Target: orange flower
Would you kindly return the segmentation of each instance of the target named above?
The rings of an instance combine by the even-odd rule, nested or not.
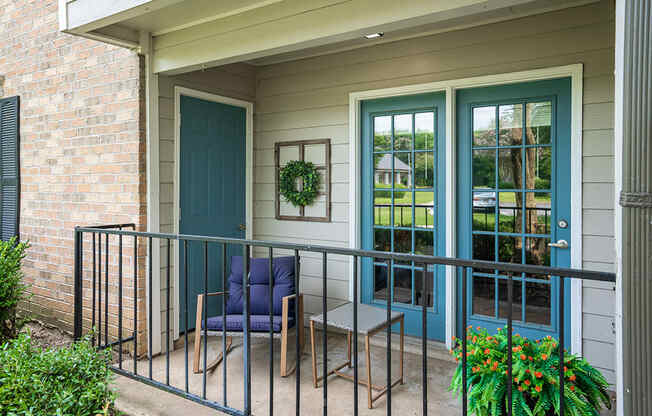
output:
[[[489,339],[489,341],[493,339],[493,337],[492,336],[488,336],[487,339],[488,341]]]
[[[528,380],[525,380],[524,383],[524,384],[528,386],[532,383]]]
[[[547,354],[542,354],[541,356],[542,360],[547,360],[548,356]]]
[[[568,369],[565,365],[564,367],[564,372],[567,372],[568,370]]]
[[[575,389],[575,387],[571,385],[570,388],[571,391],[574,391]]]
[[[536,372],[535,373],[535,377],[540,378],[542,377],[542,373],[538,371]]]
[[[525,361],[527,357],[523,354],[521,354],[520,357],[520,359],[524,361],[524,359]]]
[[[528,356],[529,361],[533,361],[533,357],[532,356]]]
[[[528,370],[527,368],[525,371],[526,374],[529,374],[530,372],[529,368]]]
[[[497,370],[498,366],[498,362],[496,360],[493,364],[493,370]]]
[[[521,392],[525,391],[524,390],[522,386],[518,386],[518,390]]]
[[[576,380],[576,376],[574,375],[572,375],[568,378],[572,381],[575,381]]]
[[[487,355],[491,352],[490,351],[487,347],[484,351],[484,354]]]
[[[541,392],[542,388],[541,390],[541,386],[536,386],[535,389],[537,392]]]
[[[472,341],[472,343],[475,343],[477,340],[477,336],[473,336]]]
[[[519,378],[517,377],[515,377],[514,380],[514,382],[518,383],[519,382]]]

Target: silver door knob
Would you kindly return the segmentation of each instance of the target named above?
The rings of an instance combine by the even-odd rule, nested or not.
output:
[[[569,247],[569,245],[567,241],[562,239],[560,240],[559,240],[555,243],[548,243],[548,246],[551,247],[560,248],[565,249]]]

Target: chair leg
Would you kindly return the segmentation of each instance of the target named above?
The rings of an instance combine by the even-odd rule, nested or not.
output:
[[[348,367],[352,369],[352,332],[348,330],[347,335],[347,351]]]
[[[198,295],[197,299],[196,322],[195,329],[194,354],[193,365],[193,371],[195,374],[199,373],[199,365],[201,345],[201,338],[202,336],[201,331],[202,327],[201,325],[202,321],[203,303],[203,295]]]
[[[288,332],[286,328],[283,328],[281,335],[281,356],[280,361],[281,373],[281,377],[287,377],[293,369],[290,371],[288,371],[287,364],[287,358],[288,336]]]
[[[310,325],[311,350],[312,362],[312,366],[313,384],[314,388],[317,388],[317,378],[316,357],[315,342],[314,325],[314,321],[311,320]]]
[[[370,344],[369,334],[365,334],[365,345],[367,365],[366,371],[367,369],[368,404],[368,409],[372,409],[373,405],[372,394],[372,390],[371,367]]]
[[[222,361],[224,357],[222,352],[220,352],[216,358],[215,360],[208,364],[207,363],[206,371],[208,372],[212,372]],[[232,339],[231,335],[226,337],[227,343],[225,353],[227,354],[231,351],[232,347]],[[194,373],[199,374],[203,373],[203,369],[199,369]]]

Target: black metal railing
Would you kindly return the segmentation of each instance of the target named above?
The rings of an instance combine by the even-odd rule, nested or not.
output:
[[[228,238],[144,232],[133,231],[133,223],[94,227],[76,227],[75,232],[74,297],[74,338],[82,337],[84,325],[100,329],[94,332],[93,339],[98,348],[118,346],[118,365],[111,368],[117,373],[231,415],[250,415],[252,411],[251,390],[250,307],[249,290],[243,290],[243,386],[228,384],[226,366],[226,325],[223,325],[222,355],[224,360],[222,376],[223,396],[220,402],[207,399],[206,358],[207,316],[203,314],[204,343],[202,393],[197,394],[189,392],[188,339],[187,330],[184,337],[185,371],[185,385],[181,387],[170,384],[170,291],[166,290],[165,378],[165,382],[153,379],[152,362],[152,331],[147,331],[148,347],[147,360],[149,365],[147,374],[139,373],[135,356],[131,370],[122,367],[122,349],[124,343],[133,342],[133,350],[137,352],[138,333],[146,330],[138,326],[138,276],[137,264],[139,239],[147,241],[148,263],[146,277],[148,290],[147,305],[148,322],[153,322],[152,283],[161,276],[158,270],[155,278],[152,269],[152,245],[163,241],[167,256],[165,280],[170,289],[170,253],[172,241],[177,241],[187,258],[190,242],[203,245],[203,294],[206,299],[209,279],[219,278],[226,289],[226,265],[220,271],[221,276],[208,276],[209,246],[219,246],[224,259],[228,248],[238,247],[243,257],[243,288],[249,288],[248,262],[252,248],[266,248],[270,263],[275,250],[289,250],[295,254],[295,291],[300,294],[300,254],[305,253],[320,253],[323,264],[321,280],[323,322],[327,322],[327,264],[329,255],[349,256],[353,262],[353,369],[352,400],[353,414],[358,415],[358,306],[361,297],[358,292],[359,266],[364,258],[386,261],[391,271],[395,262],[409,262],[420,267],[424,294],[427,290],[426,273],[429,266],[455,267],[461,277],[462,322],[461,326],[462,368],[462,386],[467,386],[467,351],[466,342],[468,314],[467,296],[468,290],[468,271],[475,268],[496,270],[507,276],[508,286],[507,333],[508,345],[507,362],[508,380],[512,380],[512,334],[513,274],[529,273],[559,277],[558,308],[559,351],[564,351],[566,343],[564,332],[564,291],[566,278],[614,282],[616,277],[613,273],[443,257],[404,254],[345,248]],[[123,239],[133,239],[133,325],[130,336],[124,338],[122,314]],[[421,317],[422,379],[421,391],[423,414],[428,414],[427,304],[423,301]],[[108,330],[109,310],[109,263],[117,264],[117,338],[111,342]],[[273,332],[270,324],[269,415],[274,413]],[[242,387],[244,394],[244,406],[239,409],[230,406],[227,397],[227,386]],[[298,359],[295,371],[295,415],[301,414],[301,360]],[[387,328],[386,370],[387,386],[391,386],[391,367],[392,359],[391,336],[392,328],[390,324]],[[564,382],[563,365],[559,365],[560,400],[560,415],[564,414]],[[188,281],[188,266],[179,274],[185,283],[185,316],[187,329]],[[91,310],[84,308],[84,281],[92,288]],[[322,357],[325,375],[328,361],[327,335],[324,330]],[[512,382],[507,382],[507,415],[512,416]],[[323,379],[323,414],[327,415],[328,379]],[[84,261],[84,241],[90,241],[92,260],[88,266]],[[462,387],[462,414],[467,415],[468,388]],[[386,415],[392,415],[392,394],[389,388],[386,397]],[[388,320],[392,312],[391,296],[387,296],[386,305]],[[102,303],[102,260],[104,260],[104,303]],[[104,306],[104,337],[101,332],[101,306]],[[296,355],[300,357],[300,339],[296,336]],[[110,256],[110,247],[117,247],[118,252],[116,257]],[[294,302],[295,317],[299,314],[299,302]],[[270,305],[273,291],[269,289]],[[84,319],[84,312],[92,314]],[[97,304],[95,297],[96,288],[98,292]],[[100,253],[104,247],[104,258]]]

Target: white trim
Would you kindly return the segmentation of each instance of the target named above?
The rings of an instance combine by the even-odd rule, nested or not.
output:
[[[624,369],[623,352],[623,335],[622,331],[623,323],[622,262],[622,207],[618,201],[623,185],[623,129],[624,71],[625,21],[625,0],[617,0],[615,14],[615,65],[614,124],[614,175],[615,181],[614,204],[615,210],[614,221],[616,280],[616,303],[615,307],[616,349],[616,397],[625,398],[623,374]],[[617,400],[616,409],[616,415],[624,416],[623,400]]]
[[[245,192],[245,222],[246,228],[245,237],[251,240],[253,233],[253,102],[246,101],[179,86],[174,86],[174,131],[175,151],[174,160],[173,211],[174,219],[173,226],[174,234],[179,234],[179,212],[180,202],[179,198],[180,160],[180,123],[181,119],[180,106],[180,99],[182,95],[243,108],[246,110],[245,159],[245,175],[246,179]],[[179,310],[180,306],[179,293],[179,269],[175,266],[174,271],[174,339],[179,338]],[[179,265],[179,246],[174,248],[174,265]]]
[[[454,97],[456,89],[516,83],[539,80],[570,77],[572,81],[571,124],[571,211],[572,215],[571,244],[571,267],[582,267],[582,201],[581,197],[582,183],[582,99],[583,67],[581,63],[570,65],[458,79],[349,93],[349,105],[350,171],[351,175],[350,188],[350,247],[360,248],[360,216],[359,185],[355,179],[359,178],[360,104],[363,100],[440,91],[446,91],[447,114],[446,121],[447,146],[446,153],[446,170],[449,178],[446,182],[446,207],[452,207],[446,217],[447,240],[446,255],[454,255],[455,213],[455,154],[452,147],[456,138],[454,110]],[[581,282],[572,279],[571,288],[571,319],[572,335],[571,348],[574,353],[581,353],[582,335]],[[455,330],[454,310],[455,289],[453,272],[448,271],[446,295],[447,301],[446,336],[446,347],[452,347],[451,337]]]
[[[67,5],[68,1],[66,0],[58,0],[58,17],[59,31],[63,31],[67,30],[68,26],[68,22]]]
[[[447,87],[446,90],[446,163],[445,174],[446,180],[445,184],[446,190],[445,203],[445,224],[446,240],[445,255],[449,257],[456,257],[456,239],[457,233],[454,225],[456,224],[456,157],[455,122],[456,118],[455,103],[455,93],[453,87]],[[445,341],[448,348],[452,347],[452,338],[455,334],[456,320],[456,294],[455,290],[456,276],[456,269],[453,267],[446,267],[445,277],[446,281],[445,307],[446,315]]]
[[[582,199],[583,173],[583,65],[577,64],[571,74],[571,198],[571,239],[570,243],[571,257],[571,268],[581,269],[583,265],[582,255],[583,205]],[[582,280],[572,278],[570,303],[571,307],[571,352],[575,354],[582,354],[582,342],[583,324],[582,313],[583,309],[582,302]]]
[[[159,98],[158,75],[152,72],[151,38],[150,34],[143,32],[140,36],[140,43],[145,54],[146,88],[146,113],[147,117],[146,129],[147,133],[146,148],[147,182],[147,232],[159,232],[160,227],[159,208],[159,159]],[[148,332],[152,334],[152,356],[162,351],[161,343],[160,300],[160,244],[153,244],[151,261],[153,278],[151,283],[152,300],[152,322],[149,322],[149,314],[147,314]],[[146,279],[147,285],[147,297],[149,294],[149,279]],[[147,275],[149,275],[149,260],[147,266]]]

